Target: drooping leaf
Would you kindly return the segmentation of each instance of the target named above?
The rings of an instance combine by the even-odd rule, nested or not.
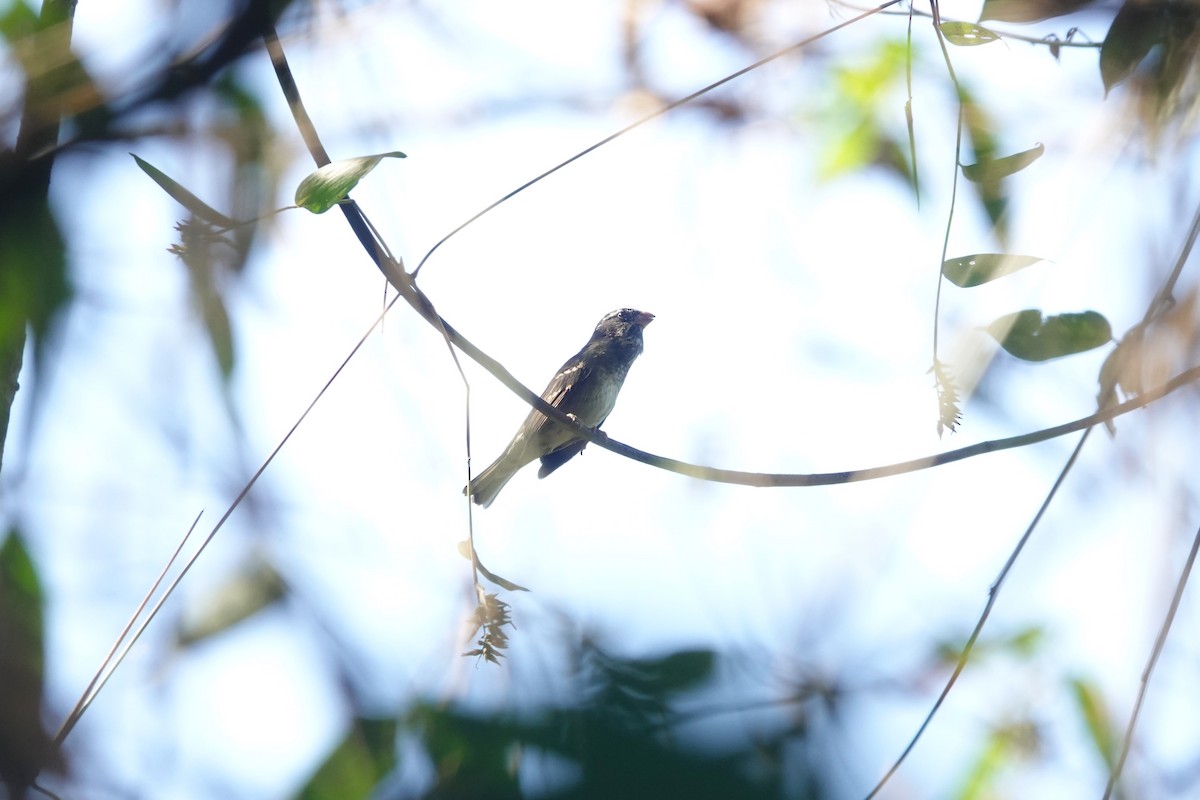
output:
[[[395,719],[386,719],[357,718],[347,735],[298,794],[299,800],[357,800],[371,797],[376,787],[394,767],[396,760],[396,743],[398,724]]]
[[[999,278],[1044,260],[1034,256],[1009,254],[975,254],[946,260],[942,267],[942,272],[945,277],[957,286],[965,288],[977,286]]]
[[[974,164],[962,165],[962,174],[969,180],[976,182],[985,182],[996,181],[1013,174],[1025,168],[1042,156],[1045,150],[1044,145],[1039,143],[1033,148],[1010,155],[998,158],[982,160]]]
[[[999,39],[999,34],[982,26],[967,22],[946,21],[941,23],[940,28],[947,41],[958,46],[976,46],[986,44]]]
[[[1002,348],[1014,356],[1023,360],[1038,362],[1086,351],[1103,345],[1112,340],[1111,326],[1103,315],[1093,311],[1045,316],[1038,310],[1024,310],[998,318],[986,329],[1000,344]]]
[[[324,213],[335,205],[352,190],[362,178],[370,172],[385,158],[406,158],[405,154],[398,151],[390,152],[335,161],[322,167],[305,177],[297,188],[295,196],[295,205],[316,214]]]
[[[1162,6],[1157,3],[1125,2],[1116,14],[1101,47],[1099,65],[1102,79],[1106,93],[1119,83],[1127,78],[1149,53],[1153,47],[1165,39],[1165,18]]]
[[[985,0],[981,13],[980,19],[1013,22],[1034,22],[1071,13],[1096,0]]]
[[[199,219],[221,228],[231,228],[236,226],[236,221],[221,213],[205,203],[190,191],[158,169],[136,155],[131,153],[138,166],[169,195]]]

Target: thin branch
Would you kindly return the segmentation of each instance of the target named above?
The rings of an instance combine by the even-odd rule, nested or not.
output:
[[[683,97],[669,103],[604,138],[524,183],[476,213],[437,241],[424,256],[411,274],[414,280],[425,263],[445,242],[489,212],[516,195],[585,156],[637,128],[773,61],[810,45],[840,30],[898,4],[902,0],[888,0],[879,5],[805,39],[794,43]]]
[[[1198,529],[1179,579],[1170,605],[1141,678],[1141,685],[1125,731],[1119,755],[1113,767],[1103,796],[1105,800],[1109,800],[1119,779],[1130,748],[1134,729],[1142,707],[1149,684],[1150,678],[1163,649],[1200,548],[1200,529]]]
[[[60,747],[123,658],[124,653],[113,663],[115,655],[166,576],[194,531],[203,513],[202,510],[196,517],[144,597],[108,652],[74,707],[62,724],[54,739],[54,747]],[[112,669],[107,669],[112,662]]]
[[[876,796],[899,768],[919,741],[946,699],[964,669],[976,643],[997,601],[1000,589],[1043,516],[1077,459],[1092,431],[1089,426],[1080,439],[1039,509],[1009,556],[989,590],[988,599],[980,616],[958,659],[954,670],[922,723],[900,755],[885,774],[867,796],[867,800]]]

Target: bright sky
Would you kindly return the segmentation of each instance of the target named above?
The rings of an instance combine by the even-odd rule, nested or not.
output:
[[[133,794],[286,796],[338,739],[346,702],[335,683],[342,668],[383,713],[427,692],[482,705],[529,701],[561,659],[562,614],[628,653],[707,645],[755,657],[762,699],[800,664],[867,680],[912,673],[938,637],[962,641],[985,602],[989,585],[1055,479],[1074,438],[877,482],[819,489],[763,490],[702,483],[591,449],[543,482],[531,467],[474,519],[479,552],[489,568],[535,591],[507,597],[519,621],[510,658],[499,671],[456,657],[470,574],[455,545],[466,536],[463,387],[440,339],[402,307],[343,372],[203,559],[75,735]],[[443,246],[422,271],[420,285],[450,322],[537,392],[607,310],[631,305],[657,314],[606,431],[614,438],[660,455],[724,468],[801,473],[864,468],[1031,430],[1091,413],[1103,351],[1039,366],[1001,357],[957,435],[938,441],[930,367],[933,296],[949,199],[954,120],[938,54],[922,22],[913,103],[925,180],[921,209],[904,187],[877,170],[826,184],[817,180],[830,70],[869,57],[878,36],[902,37],[902,19],[873,19],[824,43],[826,58],[789,58],[723,91],[768,106],[761,119],[722,128],[706,114],[685,110],[637,130],[507,203]],[[205,534],[378,314],[383,284],[338,214],[283,213],[262,234],[245,280],[231,292],[238,361],[231,392],[245,439],[231,431],[180,265],[167,252],[180,211],[115,147],[57,199],[70,228],[80,293],[54,373],[36,381],[48,392],[30,452],[27,394],[19,402],[2,485],[5,513],[26,523],[52,599],[51,684],[65,711],[197,511]],[[528,3],[519,10],[479,1],[433,10],[424,22],[388,4],[365,5],[340,18],[327,9],[285,44],[304,98],[334,158],[400,149],[408,159],[384,162],[353,194],[410,269],[437,239],[494,199],[634,119],[642,106],[623,94],[614,3]],[[1174,476],[1189,474],[1194,456],[1155,426],[1187,424],[1178,400],[1119,422],[1118,440],[1097,434],[1004,591],[988,630],[1001,636],[1038,622],[1050,630],[1042,660],[1030,667],[1004,662],[971,670],[897,782],[896,796],[944,796],[958,784],[985,725],[1030,711],[1059,758],[1006,784],[1014,797],[1103,785],[1058,678],[1076,672],[1103,686],[1122,725],[1194,523]],[[967,374],[969,354],[994,350],[978,327],[1016,309],[1101,310],[1119,333],[1135,321],[1177,252],[1195,196],[1177,162],[1129,159],[1120,95],[1101,101],[1094,51],[1064,51],[1061,61],[1016,42],[953,51],[956,67],[994,114],[1010,152],[1045,143],[1046,157],[1014,180],[1013,250],[1053,261],[979,290],[943,289],[943,358]],[[218,638],[173,653],[168,646],[178,617],[206,607],[230,571],[258,550],[276,562],[307,608],[268,612]],[[848,795],[861,794],[903,747],[944,678],[932,670],[919,695],[871,695],[852,706],[841,732]],[[676,6],[651,7],[645,29],[648,70],[662,87],[689,92],[752,59],[694,29]],[[133,2],[80,5],[76,36],[95,73],[114,80],[162,33],[138,22],[166,10]],[[1197,683],[1180,672],[1195,647],[1195,602],[1187,602],[1142,722],[1146,747],[1177,747],[1199,733],[1166,720]],[[473,464],[478,471],[502,449],[526,413],[522,402],[470,363]],[[197,140],[132,142],[129,148],[216,205],[225,194],[221,169]],[[311,169],[262,56],[247,60],[281,132],[279,207]],[[961,187],[950,255],[994,250],[971,199]],[[817,3],[764,33],[764,42],[788,43],[836,21]],[[321,645],[330,631],[343,650],[340,666]],[[894,130],[903,132],[903,89],[898,89]]]

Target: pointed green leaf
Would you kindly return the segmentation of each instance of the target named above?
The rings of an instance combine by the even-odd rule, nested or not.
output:
[[[959,46],[976,46],[989,43],[998,39],[999,35],[995,32],[982,26],[967,22],[942,22],[940,28],[949,43]]]
[[[997,319],[988,326],[988,331],[1008,353],[1018,358],[1029,361],[1042,361],[1086,351],[1104,345],[1112,339],[1111,327],[1104,316],[1094,311],[1043,316],[1039,310],[1024,310]]]
[[[1163,9],[1158,5],[1133,2],[1126,2],[1117,13],[1101,47],[1099,63],[1101,75],[1106,93],[1117,84],[1126,79],[1145,58],[1154,46],[1163,42],[1166,33]]]
[[[981,160],[975,164],[961,166],[964,177],[974,182],[983,182],[996,181],[1015,173],[1025,168],[1042,156],[1045,148],[1040,143],[1031,149],[1000,158]]]
[[[197,218],[221,228],[231,228],[236,226],[237,222],[209,206],[180,184],[155,167],[134,154],[130,153],[140,168],[165,191],[174,199],[186,208]]]
[[[406,158],[405,154],[398,151],[334,161],[311,173],[299,184],[295,196],[295,205],[317,214],[323,213],[335,205],[352,190],[362,178],[375,168],[383,158]]]
[[[965,288],[977,286],[1007,275],[1043,260],[1039,257],[1025,255],[1003,254],[975,254],[946,260],[943,264],[942,272],[945,277],[957,286]]]

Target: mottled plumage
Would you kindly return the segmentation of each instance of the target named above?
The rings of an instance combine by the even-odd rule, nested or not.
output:
[[[583,426],[598,428],[611,412],[629,369],[643,349],[643,330],[655,315],[631,309],[621,309],[605,315],[596,326],[591,338],[581,351],[564,363],[541,395],[546,402],[572,416]],[[484,507],[488,507],[511,477],[528,463],[540,458],[539,478],[544,478],[582,450],[588,442],[570,429],[549,419],[537,410],[531,410],[521,427],[500,457],[473,479],[470,487],[473,501]]]

